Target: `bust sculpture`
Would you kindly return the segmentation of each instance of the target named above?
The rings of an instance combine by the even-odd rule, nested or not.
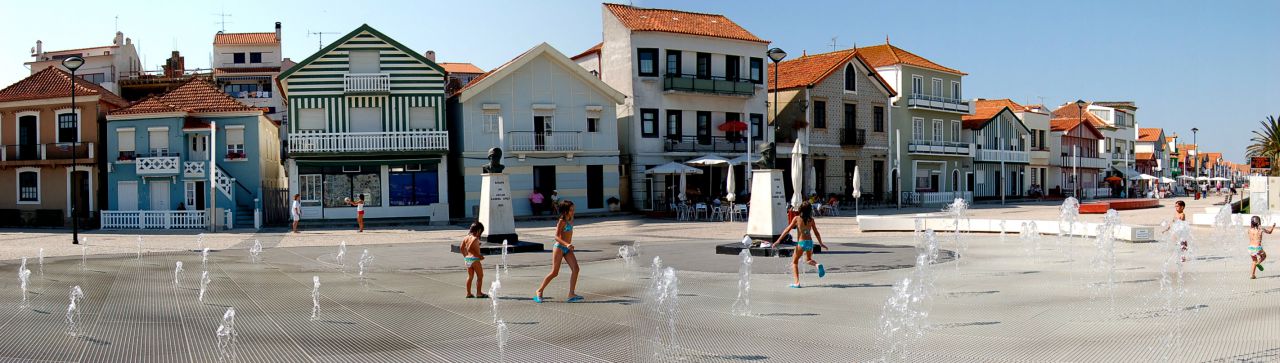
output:
[[[490,148],[488,155],[489,163],[482,166],[483,173],[502,173],[505,168],[505,166],[501,164],[502,152],[501,148]]]
[[[754,169],[773,169],[775,160],[775,144],[771,142],[764,145],[760,150],[760,158],[756,159],[752,163]]]

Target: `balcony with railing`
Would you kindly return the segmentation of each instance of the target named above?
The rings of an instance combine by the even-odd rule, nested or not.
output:
[[[866,129],[845,129],[840,135],[840,146],[853,146],[860,147],[866,144]]]
[[[207,161],[183,161],[183,176],[191,178],[202,178],[206,176]]]
[[[349,73],[344,75],[344,92],[349,93],[386,93],[390,92],[391,79],[389,73]]]
[[[152,154],[139,156],[134,160],[135,164],[135,171],[136,175],[159,176],[177,175],[181,170],[182,164],[179,156],[175,153],[156,153]]]
[[[1113,161],[1132,161],[1134,158],[1131,153],[1121,152],[1114,152],[1110,154]]]
[[[927,95],[925,94],[912,94],[908,96],[908,107],[960,113],[970,113],[970,105],[968,101],[958,99]]]
[[[514,152],[574,152],[582,150],[581,141],[581,132],[577,131],[548,131],[544,132],[526,131],[511,131],[507,133],[508,150]]]
[[[666,137],[664,145],[664,150],[668,152],[745,152],[747,145],[747,141],[745,137],[703,136],[680,136],[676,137]]]
[[[1103,169],[1109,167],[1108,161],[1104,159],[1096,157],[1083,157],[1083,156],[1076,158],[1071,155],[1061,155],[1060,158],[1054,159],[1053,165],[1063,167],[1074,167],[1090,169]]]
[[[41,161],[70,161],[74,158],[82,162],[91,162],[95,155],[94,143],[90,142],[81,143],[58,143],[11,145],[5,145],[0,150],[0,161],[8,162],[12,165],[28,165],[41,164]]]
[[[674,74],[667,74],[663,81],[663,90],[685,92],[704,93],[739,96],[752,96],[755,92],[755,83],[745,79],[709,76],[705,77],[698,77],[694,75]]]
[[[402,131],[398,132],[359,132],[337,133],[293,133],[288,135],[288,141],[289,153],[295,154],[337,153],[348,152],[403,152],[426,151],[444,151],[448,149],[448,137],[446,131]]]
[[[979,149],[975,157],[975,161],[988,162],[1003,162],[1026,163],[1030,163],[1030,155],[1027,151],[1007,150]]]
[[[970,143],[940,141],[924,140],[913,140],[908,143],[908,152],[912,154],[924,155],[961,156],[965,156],[974,157],[974,144]]]

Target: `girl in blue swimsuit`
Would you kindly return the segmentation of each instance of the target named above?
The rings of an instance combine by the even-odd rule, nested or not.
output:
[[[465,265],[467,266],[467,280],[466,282],[467,298],[479,297],[484,298],[489,298],[482,290],[484,274],[484,270],[480,261],[484,259],[480,249],[480,237],[484,230],[484,225],[477,221],[470,226],[468,234],[463,240],[459,247],[459,251],[463,256]],[[471,289],[473,277],[476,279],[475,289],[476,295],[471,294]]]
[[[815,236],[818,243],[824,250],[828,248],[823,241],[812,215],[813,211],[810,202],[802,202],[799,207],[799,213],[784,230],[778,240],[773,244],[773,248],[777,248],[783,237],[788,235],[793,228],[796,232],[796,245],[791,265],[795,282],[789,286],[793,288],[800,288],[799,270],[798,266],[800,255],[805,255],[806,263],[812,266],[816,266],[820,278],[825,276],[825,267],[812,258]]]
[[[555,231],[555,248],[552,253],[552,269],[535,293],[534,302],[543,303],[543,293],[549,283],[558,275],[562,261],[567,262],[571,270],[568,298],[566,302],[576,302],[584,299],[575,293],[579,272],[579,266],[574,251],[574,247],[572,243],[574,214],[575,210],[574,204],[568,200],[561,200],[556,207],[560,215]]]

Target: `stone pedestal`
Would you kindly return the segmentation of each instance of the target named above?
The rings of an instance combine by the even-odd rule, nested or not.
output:
[[[477,219],[486,227],[481,236],[482,241],[500,244],[506,239],[512,245],[519,241],[514,225],[514,217],[511,192],[508,175],[501,173],[487,173],[482,175],[481,196]]]
[[[771,242],[777,239],[788,223],[786,210],[787,206],[783,181],[783,171],[778,169],[757,169],[752,171],[752,177],[750,209],[747,227],[747,235],[754,239],[766,239]]]

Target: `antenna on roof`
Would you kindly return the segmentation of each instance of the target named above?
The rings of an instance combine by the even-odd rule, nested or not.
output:
[[[886,45],[890,44],[889,36],[890,35],[886,34],[885,39],[885,43]]]
[[[214,24],[220,24],[221,32],[225,32],[225,25],[229,22],[225,19],[233,15],[231,14],[225,13],[225,11],[213,14],[211,15],[218,16],[220,20]]]
[[[118,21],[119,17],[120,16],[116,15],[114,17],[114,23],[115,31],[119,32]]]
[[[316,35],[318,38],[317,44],[319,49],[323,49],[323,35],[328,34],[340,34],[336,32],[324,32],[322,31],[312,32],[308,30],[307,32],[307,36]]]
[[[832,49],[832,51],[836,51],[839,50],[839,46],[837,42],[838,37],[834,36],[831,38],[831,42],[830,45]]]

